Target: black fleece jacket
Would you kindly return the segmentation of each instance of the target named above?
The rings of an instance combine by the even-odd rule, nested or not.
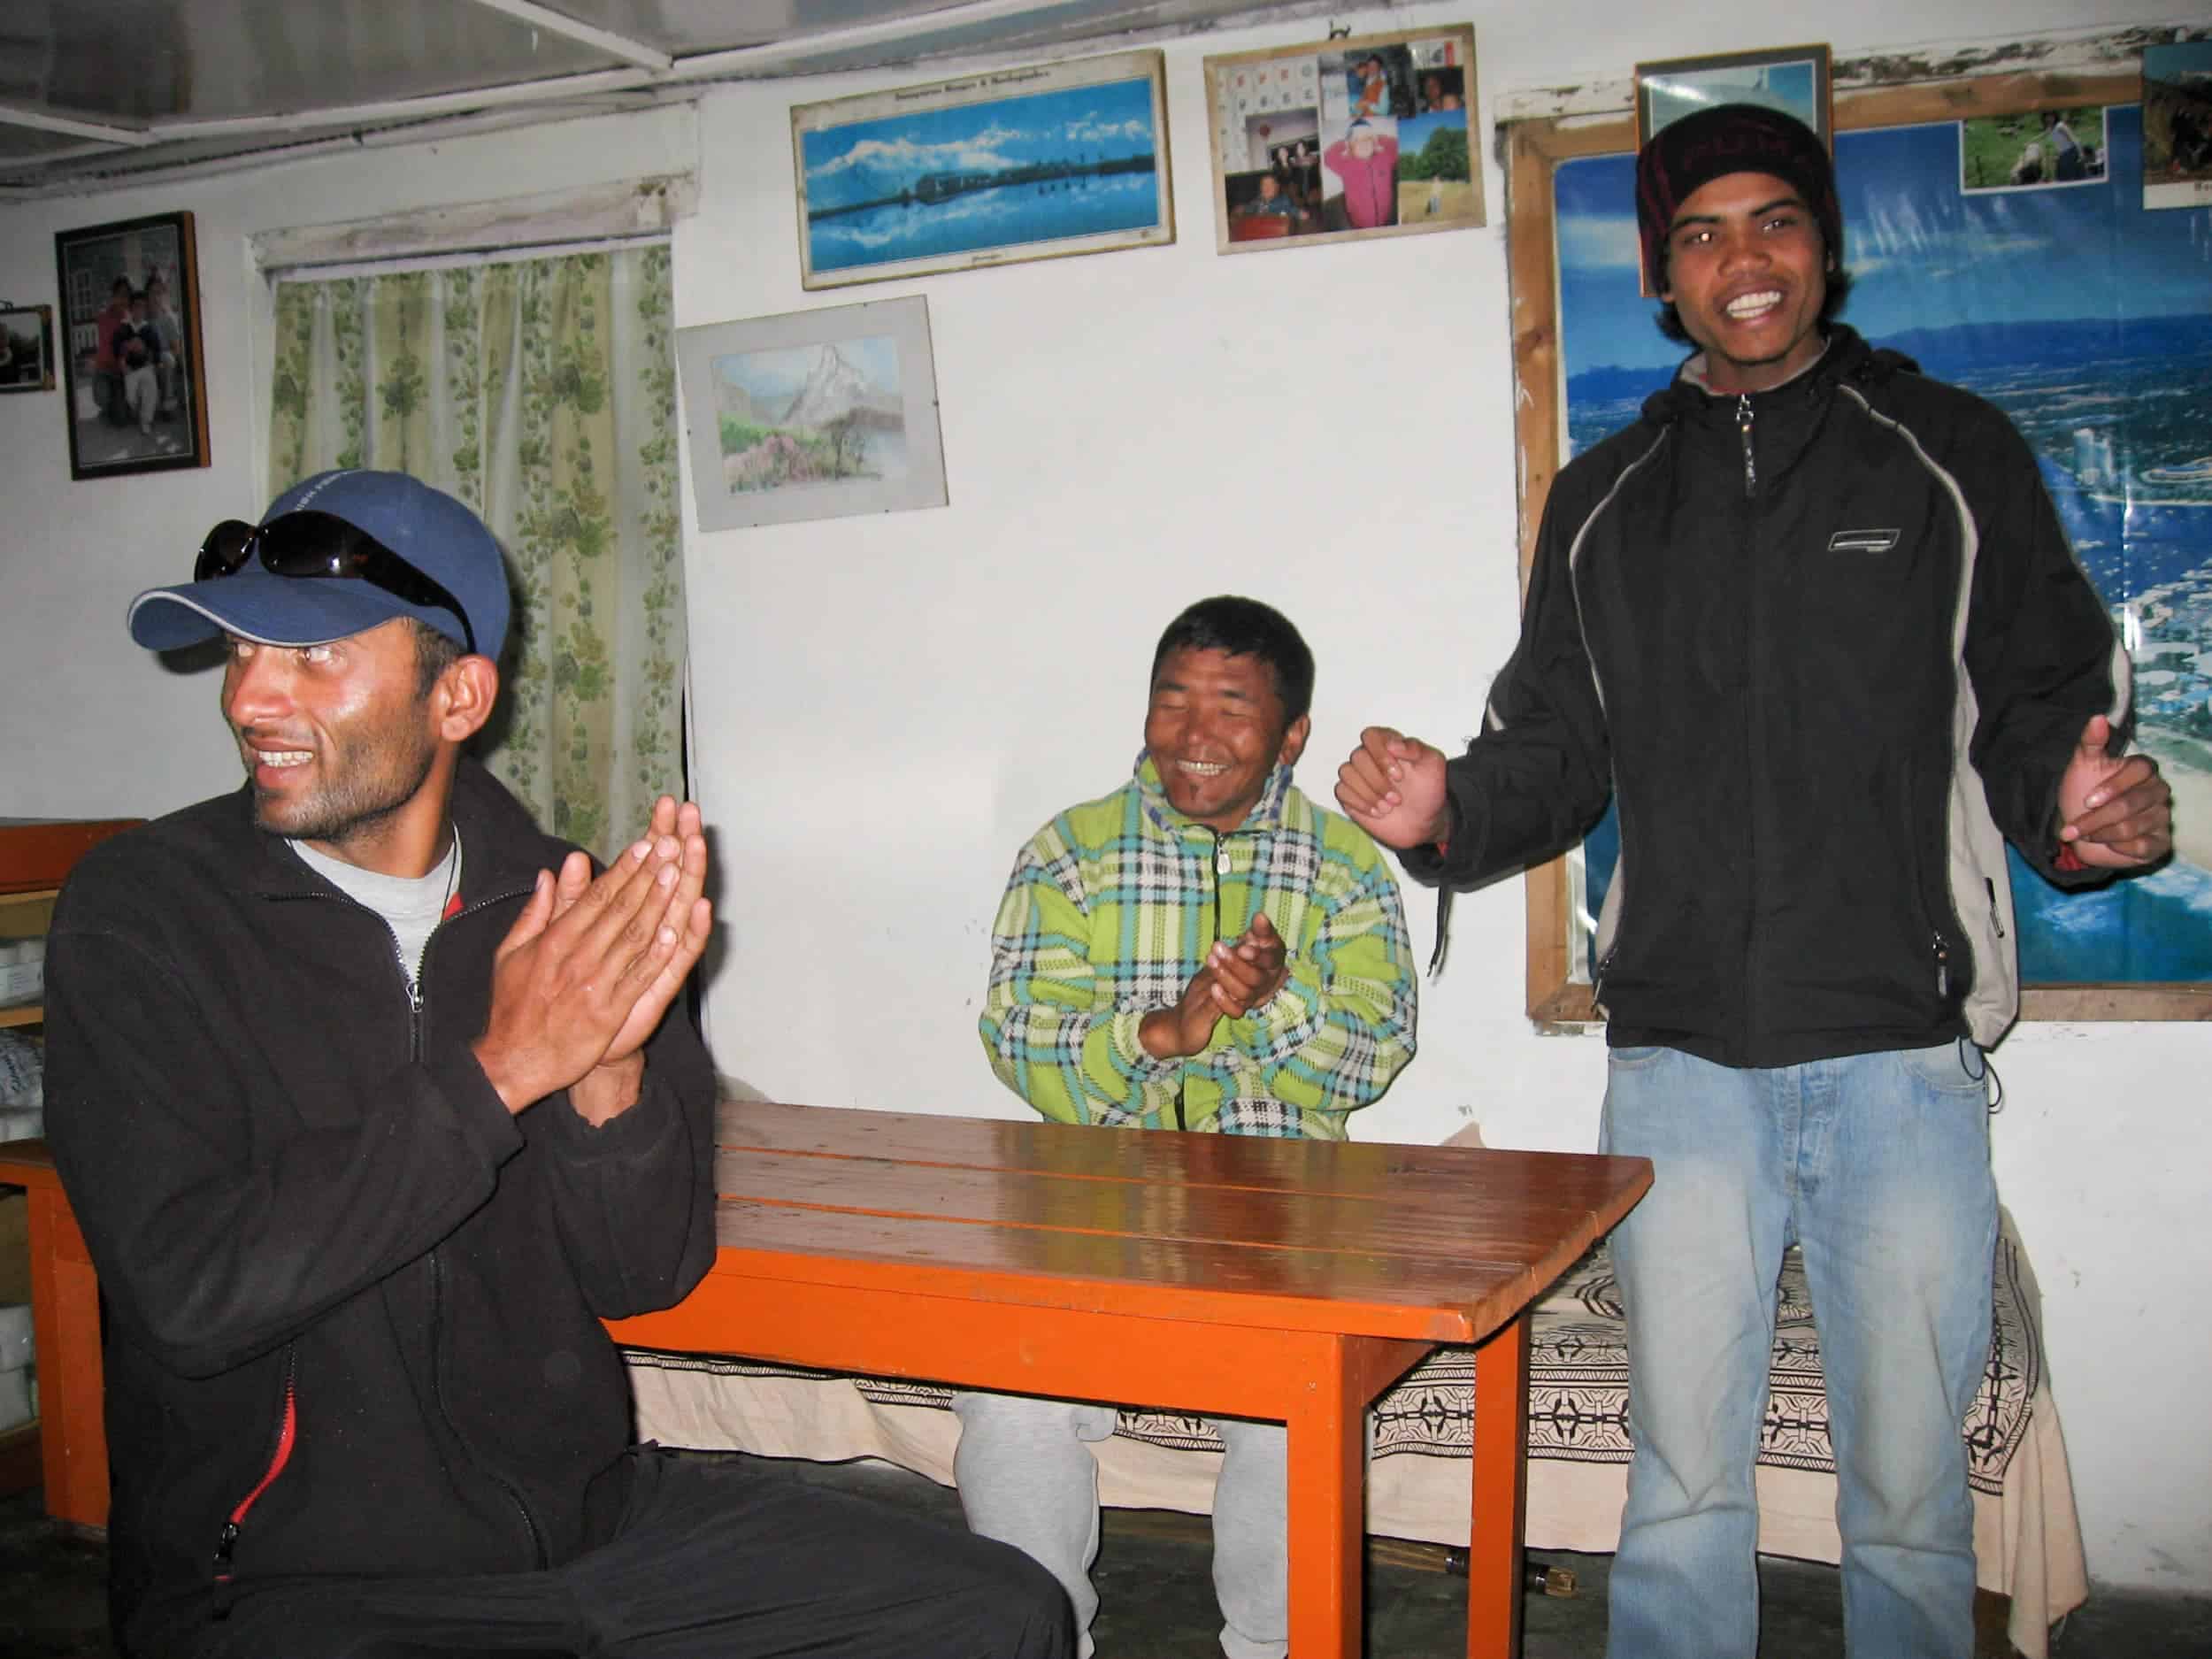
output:
[[[280,1576],[522,1571],[568,1560],[611,1536],[626,1494],[629,1403],[622,1363],[598,1319],[669,1306],[701,1279],[712,1256],[711,1070],[680,1011],[652,1040],[641,1101],[603,1129],[591,1128],[558,1094],[511,1118],[469,1051],[486,1022],[492,956],[543,869],[566,854],[487,772],[464,762],[451,806],[464,844],[463,908],[431,936],[418,1001],[411,998],[388,927],[253,826],[248,792],[208,801],[106,842],[83,860],[61,896],[49,938],[48,1133],[107,1297],[107,1426],[114,1486],[111,1541],[117,1632],[134,1653],[173,1652],[232,1594]]]
[[[2055,870],[2057,784],[2091,715],[2127,716],[2128,664],[2103,606],[2072,556],[2027,446],[2000,411],[1838,327],[1816,365],[1770,392],[1717,397],[1683,375],[1645,404],[1640,419],[1563,468],[1546,505],[1518,647],[1492,688],[1485,730],[1448,770],[1455,826],[1444,856],[1419,849],[1404,861],[1416,878],[1462,888],[1571,847],[1617,797],[1622,853],[1598,932],[1598,991],[1614,1046],[1670,1045],[1732,1066],[1772,1066],[1972,1036],[1991,1044],[2016,1014],[2017,986],[2004,839],[2055,880],[2086,881]]]

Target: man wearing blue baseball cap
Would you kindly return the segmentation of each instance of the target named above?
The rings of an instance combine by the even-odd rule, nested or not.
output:
[[[702,1278],[715,1253],[712,1071],[677,997],[710,933],[707,848],[696,807],[663,797],[644,835],[595,875],[585,853],[540,834],[517,802],[463,750],[493,711],[511,606],[499,546],[466,505],[402,473],[342,470],[288,490],[257,526],[228,520],[208,535],[189,583],[141,594],[128,612],[133,636],[155,649],[227,640],[222,703],[248,785],[116,838],[81,863],[58,902],[49,941],[48,1083],[50,1138],[105,1292],[112,1612],[126,1652],[194,1659],[480,1655],[983,1655],[1058,1659],[1072,1644],[1065,1595],[1019,1552],[820,1489],[630,1446],[626,1377],[600,1319],[670,1306]]]

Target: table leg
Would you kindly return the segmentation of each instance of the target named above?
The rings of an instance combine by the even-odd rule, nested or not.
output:
[[[34,1334],[38,1366],[42,1467],[46,1510],[54,1518],[91,1528],[105,1527],[109,1512],[109,1479],[103,1414],[104,1370],[100,1341],[97,1281],[85,1244],[65,1199],[57,1187],[30,1190],[28,1226],[34,1307]]]
[[[1309,1368],[1302,1399],[1287,1419],[1288,1550],[1290,1651],[1300,1659],[1356,1659],[1362,1648],[1362,1571],[1363,1562],[1364,1393],[1348,1362],[1345,1340],[1323,1339],[1324,1355]]]
[[[1521,1631],[1530,1314],[1525,1310],[1476,1348],[1473,1395],[1471,1527],[1469,1558],[1468,1659],[1519,1659]]]

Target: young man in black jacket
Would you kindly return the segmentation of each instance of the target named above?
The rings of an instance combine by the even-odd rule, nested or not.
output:
[[[461,751],[492,711],[511,603],[497,543],[465,505],[401,473],[325,472],[281,495],[259,526],[218,526],[188,585],[143,593],[130,610],[134,637],[154,649],[227,637],[222,705],[249,774],[246,787],[116,838],[82,863],[61,898],[50,937],[49,1132],[106,1294],[112,1593],[119,1639],[137,1655],[546,1655],[1053,1656],[1071,1652],[1070,1611],[1059,1587],[1017,1551],[805,1486],[631,1448],[625,1369],[599,1320],[671,1305],[701,1279],[715,1252],[712,1072],[676,998],[710,936],[706,847],[695,807],[662,799],[646,834],[595,877],[584,853],[538,833],[518,803]]]
[[[1634,1457],[1610,1589],[1613,1659],[1749,1659],[1757,1640],[1755,1462],[1783,1249],[1800,1246],[1816,1311],[1838,1468],[1847,1644],[1866,1659],[1970,1659],[1976,1560],[1960,1422],[1988,1352],[1995,1217],[1982,1058],[2018,1009],[2005,840],[2052,879],[2072,884],[2151,863],[2169,851],[2169,790],[2151,760],[2119,750],[2130,703],[2126,655],[2065,541],[2027,447],[2001,413],[1832,322],[1846,289],[1839,209],[1824,146],[1790,117],[1738,104],[1670,124],[1639,157],[1638,218],[1664,330],[1700,348],[1637,421],[1563,469],[1548,500],[1518,648],[1494,686],[1483,734],[1457,759],[1388,727],[1371,727],[1340,772],[1339,801],[1417,878],[1462,888],[1571,846],[1617,799],[1622,849],[1599,925],[1597,979],[1610,1043],[1602,1149],[1653,1158],[1655,1186],[1612,1239],[1629,1330]]]

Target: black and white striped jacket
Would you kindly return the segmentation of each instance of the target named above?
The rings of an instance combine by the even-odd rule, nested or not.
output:
[[[1597,987],[1614,1046],[1667,1044],[1729,1065],[1772,1065],[2002,1033],[2019,1001],[2003,840],[2057,881],[2095,879],[2055,870],[2057,783],[2090,716],[2105,713],[2120,730],[2130,703],[2128,663],[2105,609],[2072,554],[2025,442],[2001,411],[1839,327],[1816,366],[1777,389],[1743,396],[1710,395],[1686,373],[1645,404],[1640,419],[1563,468],[1548,498],[1517,648],[1492,688],[1485,731],[1448,771],[1455,824],[1445,856],[1425,849],[1406,860],[1415,877],[1461,888],[1573,845],[1618,795],[1621,858],[1599,923]]]

